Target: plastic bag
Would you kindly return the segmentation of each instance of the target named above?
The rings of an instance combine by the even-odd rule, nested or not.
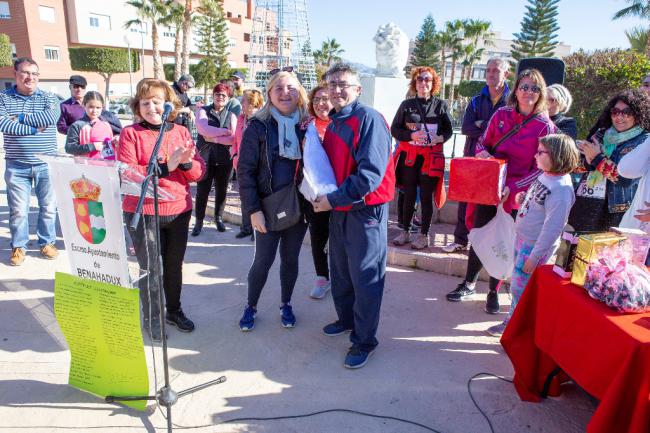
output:
[[[650,311],[650,274],[644,266],[639,266],[631,261],[632,253],[630,248],[625,247],[608,247],[602,250],[598,261],[588,267],[585,282],[585,286],[590,296],[603,302],[610,307],[622,313],[637,313]]]
[[[328,157],[323,148],[316,129],[313,124],[309,124],[305,136],[305,144],[303,154],[304,164],[303,175],[303,179],[298,189],[308,201],[313,201],[319,196],[325,195],[338,189],[335,176]]]
[[[515,240],[515,223],[513,219],[504,209],[501,203],[497,209],[496,216],[484,226],[480,228],[475,228],[470,231],[468,238],[472,245],[475,252],[489,275],[500,280],[506,279],[511,276],[514,266]]]

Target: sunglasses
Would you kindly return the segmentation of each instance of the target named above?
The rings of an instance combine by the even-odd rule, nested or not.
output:
[[[633,110],[629,108],[619,109],[615,107],[613,108],[612,108],[610,112],[612,117],[618,116],[621,115],[626,117],[630,117],[633,116]]]
[[[541,88],[536,85],[529,86],[528,84],[522,84],[524,85],[520,85],[518,89],[521,91],[525,92],[529,92],[529,91],[537,94],[541,93]]]
[[[434,80],[433,79],[428,77],[424,77],[418,76],[416,79],[416,81],[422,83],[422,82],[426,83],[430,83]]]
[[[84,89],[87,87],[80,85],[74,84],[71,86],[75,89]]]
[[[269,77],[274,75],[282,71],[283,72],[287,72],[291,73],[294,71],[294,67],[292,66],[286,66],[288,67],[278,68],[272,69],[269,73]]]

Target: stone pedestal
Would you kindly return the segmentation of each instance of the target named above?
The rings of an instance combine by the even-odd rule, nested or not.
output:
[[[401,102],[405,99],[408,88],[409,80],[405,78],[386,77],[376,76],[360,77],[362,91],[359,100],[363,103],[376,109],[383,115],[390,126],[397,110]]]

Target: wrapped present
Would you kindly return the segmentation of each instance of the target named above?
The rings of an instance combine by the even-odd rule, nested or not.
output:
[[[639,264],[644,265],[650,248],[650,236],[640,229],[617,227],[613,227],[609,229],[615,233],[619,234],[626,237],[632,248],[632,262]]]
[[[645,266],[630,262],[631,249],[622,249],[616,246],[602,248],[598,260],[588,266],[585,282],[585,286],[590,296],[603,302],[610,307],[622,313],[640,313],[650,310],[650,274]]]
[[[493,158],[485,159],[469,157],[451,159],[450,167],[448,199],[461,202],[473,203],[489,205],[497,205],[500,203],[502,194],[505,186],[507,163],[505,160],[497,159]]]
[[[575,258],[572,271],[571,282],[580,286],[584,286],[587,270],[589,265],[597,261],[602,250],[608,246],[619,246],[625,243],[625,237],[612,232],[598,233],[582,235],[579,238],[576,250]]]
[[[564,278],[571,278],[579,236],[579,233],[563,232],[558,250],[556,256],[556,261],[553,267],[554,272]]]

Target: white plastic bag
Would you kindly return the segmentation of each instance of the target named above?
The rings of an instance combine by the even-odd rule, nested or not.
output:
[[[511,276],[514,267],[515,239],[515,223],[512,217],[503,209],[503,205],[501,203],[497,209],[497,213],[495,217],[483,227],[472,229],[469,234],[468,238],[472,245],[475,252],[489,275],[500,280],[506,279]]]
[[[309,123],[305,137],[305,144],[303,154],[304,164],[303,179],[299,187],[299,190],[307,200],[313,201],[319,196],[325,195],[338,189],[334,173],[328,157],[323,148],[315,126]]]

